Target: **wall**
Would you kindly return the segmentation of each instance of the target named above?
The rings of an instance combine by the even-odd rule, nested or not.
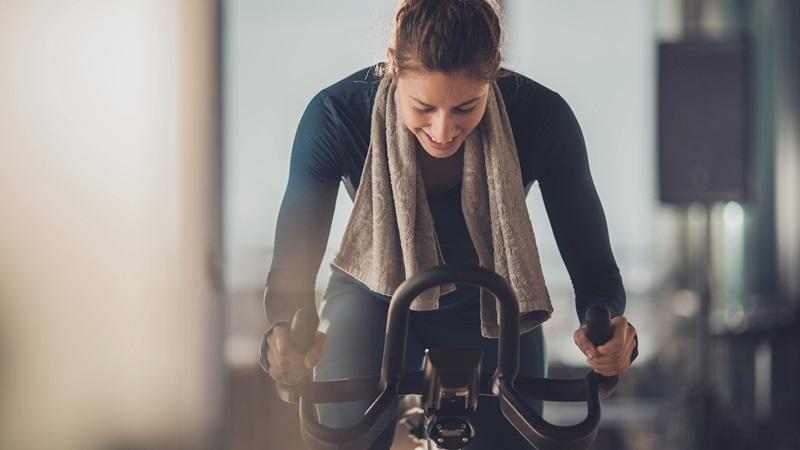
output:
[[[221,328],[218,278],[219,256],[217,150],[215,144],[215,3],[189,0],[43,1],[11,0],[0,9],[0,219],[0,449],[208,448],[221,424],[222,387]]]

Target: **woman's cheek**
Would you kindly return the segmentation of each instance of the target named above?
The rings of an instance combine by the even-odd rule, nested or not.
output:
[[[412,132],[416,129],[424,126],[424,121],[422,117],[415,113],[409,111],[405,111],[402,115],[402,119],[405,124]]]
[[[462,123],[462,129],[466,131],[469,135],[480,123],[483,117],[485,110],[485,106],[479,110],[472,112],[469,116],[465,117],[465,119]]]

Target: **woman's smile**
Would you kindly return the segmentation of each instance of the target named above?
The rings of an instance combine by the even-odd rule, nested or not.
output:
[[[436,140],[428,133],[424,130],[421,130],[423,135],[426,137],[428,145],[432,147],[437,150],[444,151],[449,150],[455,144],[458,137],[460,137],[461,133],[459,133],[452,137],[446,142],[440,142]]]

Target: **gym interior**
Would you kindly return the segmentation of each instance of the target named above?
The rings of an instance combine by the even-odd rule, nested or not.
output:
[[[274,381],[258,367],[259,347],[266,324],[262,302],[296,126],[307,104],[319,90],[357,70],[383,60],[397,0],[280,1],[262,0],[0,0],[0,205],[0,358],[0,449],[231,449],[304,450],[297,405],[279,399]],[[800,105],[800,3],[794,0],[590,0],[499,0],[505,28],[504,65],[558,92],[569,102],[583,130],[592,173],[627,296],[626,316],[639,332],[638,357],[602,405],[602,418],[591,448],[599,450],[800,450]],[[573,286],[557,246],[536,184],[526,197],[554,313],[543,325],[550,378],[581,379],[590,370],[572,338],[577,325]],[[341,189],[316,289],[318,301],[330,275],[329,263],[344,232],[353,203]],[[545,402],[543,418],[557,425],[577,424],[587,415],[587,406],[579,402]],[[393,450],[423,449],[399,422]]]

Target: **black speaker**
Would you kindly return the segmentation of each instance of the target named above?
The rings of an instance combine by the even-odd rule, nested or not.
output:
[[[748,46],[745,40],[730,41],[685,41],[658,44],[658,165],[660,197],[661,202],[683,204],[693,202],[746,201],[748,196],[749,128],[749,105]]]

